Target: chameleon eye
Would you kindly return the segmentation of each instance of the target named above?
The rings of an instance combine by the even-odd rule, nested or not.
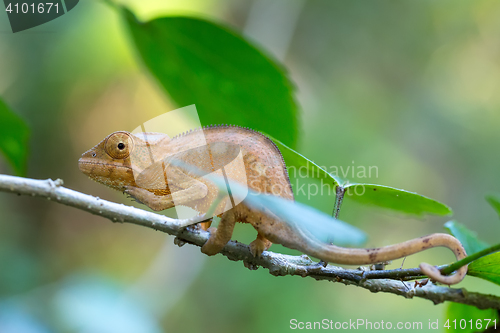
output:
[[[133,140],[129,133],[125,132],[115,132],[108,137],[105,143],[105,150],[112,158],[117,159],[123,159],[129,156],[133,148]]]

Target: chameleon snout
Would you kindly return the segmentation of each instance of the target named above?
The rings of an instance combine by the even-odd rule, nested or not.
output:
[[[78,164],[80,171],[89,176],[93,168],[93,163],[90,162],[87,158],[82,156],[83,157],[78,160]]]
[[[95,162],[95,159],[97,155],[94,149],[91,149],[83,153],[81,157],[78,161],[79,169],[84,173],[88,175],[92,166]]]

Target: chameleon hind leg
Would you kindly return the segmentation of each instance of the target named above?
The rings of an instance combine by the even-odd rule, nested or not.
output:
[[[234,209],[226,211],[222,216],[218,228],[209,228],[210,234],[211,234],[209,240],[202,246],[201,251],[208,255],[214,255],[220,252],[223,248],[230,240],[235,226],[236,220]]]
[[[260,257],[263,251],[269,249],[272,244],[272,242],[267,239],[262,233],[258,232],[257,238],[249,244],[251,252],[254,257]]]

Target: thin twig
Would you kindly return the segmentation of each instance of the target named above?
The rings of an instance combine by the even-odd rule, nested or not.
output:
[[[243,261],[246,267],[253,269],[260,266],[267,268],[272,275],[277,276],[291,275],[308,276],[318,280],[325,280],[358,286],[374,292],[385,292],[403,296],[407,298],[419,297],[430,300],[437,304],[446,301],[451,301],[475,306],[482,309],[491,308],[500,309],[500,297],[471,292],[461,289],[448,288],[429,283],[423,287],[415,288],[410,284],[403,281],[422,276],[421,271],[417,269],[370,271],[343,268],[330,265],[323,267],[314,262],[307,255],[297,256],[284,255],[272,252],[266,251],[258,258],[253,257],[247,245],[232,240],[224,248],[221,253],[233,261]],[[191,222],[187,220],[178,220],[132,207],[107,201],[62,187],[62,180],[37,180],[4,175],[0,175],[0,191],[17,194],[44,197],[50,200],[86,211],[109,219],[114,222],[127,222],[159,230],[179,238],[186,242],[200,246],[206,242],[209,236],[207,232],[195,228],[187,229],[182,227]]]
[[[493,253],[500,251],[500,244],[496,244],[496,245],[490,247],[476,253],[470,255],[456,262],[441,269],[441,272],[445,274],[449,274],[455,271],[461,267],[466,265],[480,258]]]

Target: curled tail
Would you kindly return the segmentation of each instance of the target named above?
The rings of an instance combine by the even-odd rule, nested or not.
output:
[[[452,250],[458,260],[466,257],[466,253],[461,243],[455,238],[447,234],[440,233],[436,233],[430,235],[389,246],[378,248],[365,249],[345,248],[332,245],[319,245],[315,242],[311,244],[311,238],[307,243],[306,248],[301,249],[306,253],[328,262],[351,265],[360,265],[371,264],[405,257],[433,247],[446,247]],[[448,276],[442,274],[436,267],[426,263],[421,263],[420,267],[423,273],[433,280],[449,285],[458,283],[463,280],[467,272],[467,266],[463,266],[453,274]]]
[[[277,243],[315,257],[327,262],[350,265],[361,265],[372,264],[402,258],[435,247],[446,247],[452,250],[458,260],[465,258],[466,253],[460,241],[452,236],[442,233],[437,233],[389,246],[377,248],[348,248],[331,245],[332,240],[336,239],[336,231],[341,230],[341,233],[348,234],[354,237],[360,232],[351,232],[353,227],[336,220],[324,219],[321,214],[315,214],[313,210],[309,211],[311,219],[308,223],[296,222],[290,218],[292,214],[300,215],[301,211],[293,212],[293,206],[286,207],[290,211],[288,215],[278,210],[272,212],[277,214],[274,218],[269,214],[261,216],[257,219],[248,221],[263,235],[273,243]],[[436,267],[426,263],[421,263],[420,267],[423,273],[433,280],[449,285],[458,283],[463,280],[467,272],[467,266],[463,266],[453,274],[448,276],[443,275]],[[283,221],[288,217],[288,222]]]

